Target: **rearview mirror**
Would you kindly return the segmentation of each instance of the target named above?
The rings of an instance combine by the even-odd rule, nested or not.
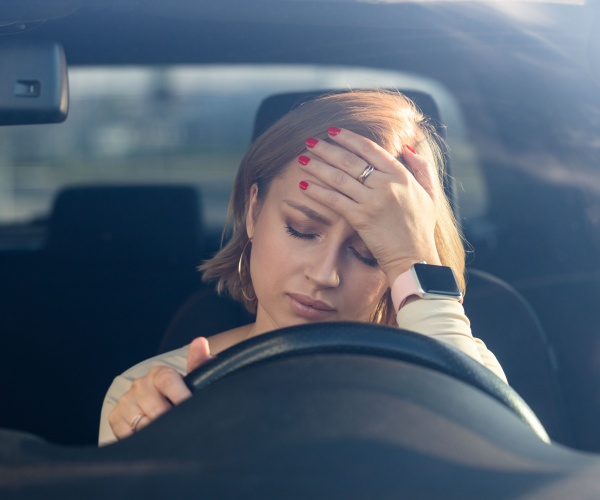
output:
[[[56,42],[13,41],[0,43],[0,125],[55,123],[64,121],[67,117],[69,96],[66,60],[62,47]]]

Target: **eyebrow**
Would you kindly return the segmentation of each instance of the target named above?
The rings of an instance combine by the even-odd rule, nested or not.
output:
[[[311,219],[315,221],[323,224],[329,226],[333,225],[331,221],[322,215],[305,205],[296,203],[296,202],[289,200],[284,200],[289,206],[301,212]]]

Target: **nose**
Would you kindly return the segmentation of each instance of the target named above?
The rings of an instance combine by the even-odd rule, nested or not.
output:
[[[336,250],[332,250],[321,253],[317,251],[309,257],[305,270],[306,278],[312,281],[321,288],[334,288],[340,285],[340,265],[338,256]]]

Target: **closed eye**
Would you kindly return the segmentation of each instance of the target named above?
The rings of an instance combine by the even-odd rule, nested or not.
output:
[[[285,228],[287,233],[291,235],[292,237],[305,240],[312,240],[318,237],[319,235],[315,233],[305,233],[298,231],[288,224],[286,224]],[[378,262],[375,258],[363,256],[359,251],[354,248],[355,247],[350,246],[349,248],[352,254],[360,261],[366,265],[370,267],[378,267]]]
[[[318,234],[312,233],[303,233],[298,231],[292,227],[288,224],[287,223],[285,227],[287,233],[296,238],[310,240],[315,238],[319,235]]]
[[[372,258],[366,257],[359,253],[354,247],[350,247],[351,252],[353,253],[356,258],[365,264],[370,267],[377,267],[378,265],[378,261],[374,258]]]

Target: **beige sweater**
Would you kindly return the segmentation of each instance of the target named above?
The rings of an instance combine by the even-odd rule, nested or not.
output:
[[[473,337],[471,331],[469,321],[464,312],[462,305],[457,302],[448,300],[416,300],[402,308],[397,314],[396,320],[399,327],[429,336],[460,350],[476,360],[506,382],[505,375],[494,354],[488,350],[482,341]],[[108,415],[115,406],[122,395],[130,388],[132,381],[147,374],[151,368],[157,365],[165,365],[173,368],[185,376],[188,346],[181,348],[146,360],[136,365],[114,379],[105,397],[101,414],[99,438],[99,444],[104,445],[116,441],[116,437],[113,433],[108,422]]]

